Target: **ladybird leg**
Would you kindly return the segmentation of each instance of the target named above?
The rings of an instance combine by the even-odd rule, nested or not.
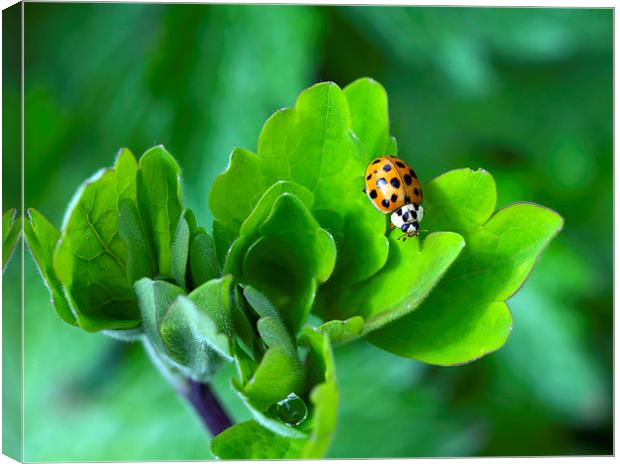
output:
[[[394,230],[395,229],[395,225],[392,223],[390,223],[390,230]]]
[[[366,187],[363,187],[362,191],[363,193],[367,193]]]

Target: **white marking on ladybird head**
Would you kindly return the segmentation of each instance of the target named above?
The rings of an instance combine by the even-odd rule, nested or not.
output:
[[[407,204],[402,207],[394,211],[391,215],[391,222],[395,227],[400,229],[409,236],[413,236],[418,235],[419,225],[423,216],[423,208],[421,205],[413,204]]]

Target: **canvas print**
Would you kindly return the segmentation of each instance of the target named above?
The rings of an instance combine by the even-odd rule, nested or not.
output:
[[[3,10],[3,454],[27,462],[250,459],[381,458],[612,455],[613,9],[604,8],[538,8],[78,3],[28,2]]]

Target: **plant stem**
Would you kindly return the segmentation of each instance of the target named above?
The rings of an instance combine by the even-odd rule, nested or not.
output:
[[[188,389],[186,396],[205,425],[214,437],[226,429],[232,426],[232,422],[208,384],[189,380]]]

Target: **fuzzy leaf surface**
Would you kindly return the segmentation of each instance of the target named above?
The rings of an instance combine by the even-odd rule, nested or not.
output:
[[[138,299],[141,312],[143,329],[149,343],[156,351],[159,356],[164,355],[166,360],[172,359],[169,355],[160,331],[160,327],[168,310],[176,299],[184,293],[183,289],[166,281],[143,278],[136,282],[134,286]]]
[[[204,231],[195,235],[191,241],[189,253],[189,264],[191,283],[193,288],[197,287],[206,282],[212,279],[219,277],[221,272],[218,261],[212,236]]]
[[[24,232],[27,244],[42,277],[50,292],[51,300],[52,304],[58,315],[62,320],[72,325],[77,325],[77,321],[75,316],[72,311],[64,292],[60,280],[57,278],[53,268],[53,256],[56,245],[60,237],[60,233],[43,215],[33,208],[27,210],[28,217],[24,224]]]
[[[344,321],[338,320],[332,320],[325,323],[318,327],[319,331],[327,335],[332,345],[349,342],[361,336],[364,326],[364,319],[359,316],[355,316]]]
[[[183,288],[186,288],[186,273],[189,256],[189,249],[191,238],[191,234],[190,227],[187,220],[181,215],[178,221],[177,225],[171,246],[171,272],[177,284]]]
[[[230,360],[229,338],[219,331],[215,323],[208,314],[198,308],[194,302],[182,294],[171,305],[163,316],[159,329],[162,340],[169,356],[180,365],[189,377],[199,381],[208,381],[215,371],[217,364],[221,358]]]
[[[232,280],[231,276],[226,276],[221,278],[209,280],[191,292],[188,296],[191,301],[203,312],[209,316],[214,322],[218,331],[231,338],[235,333],[235,327],[232,309],[231,292]]]

